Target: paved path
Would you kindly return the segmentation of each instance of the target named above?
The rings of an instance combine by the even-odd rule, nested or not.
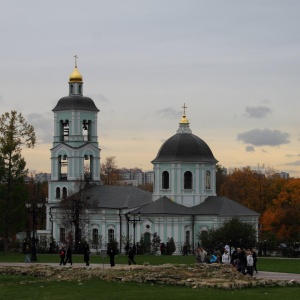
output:
[[[258,278],[262,278],[280,280],[290,280],[299,281],[300,283],[300,274],[285,273],[269,272],[259,271],[258,273],[254,273],[254,277]],[[42,265],[55,266],[53,267],[63,268],[70,267],[70,265],[65,266],[61,266],[57,263],[12,263],[0,262],[0,266],[25,266]],[[89,268],[111,268],[109,264],[104,264],[98,263],[100,264],[90,264]],[[77,263],[73,264],[72,268],[81,268],[85,267],[85,263]],[[127,265],[116,264],[115,268],[127,266]]]

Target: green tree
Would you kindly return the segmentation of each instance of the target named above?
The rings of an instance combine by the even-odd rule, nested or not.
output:
[[[167,255],[172,255],[176,250],[175,241],[174,243],[174,238],[172,237],[170,238],[168,238],[167,245]]]
[[[225,245],[229,245],[235,247],[253,247],[256,243],[256,229],[251,224],[242,222],[239,218],[234,217],[234,218],[229,219],[223,223],[220,227],[215,229],[213,228],[206,231],[201,232],[198,236],[199,240],[203,246],[209,249],[224,247]]]
[[[151,245],[152,253],[156,253],[158,252],[161,240],[158,234],[156,233],[158,232],[154,232],[151,242]]]
[[[4,113],[0,117],[0,215],[1,219],[0,228],[0,232],[4,239],[4,250],[8,252],[8,245],[9,239],[13,237],[16,232],[24,228],[24,221],[26,194],[24,186],[24,179],[28,172],[26,165],[25,159],[21,156],[22,146],[29,148],[35,147],[36,138],[33,126],[27,123],[21,113],[18,113],[14,111]]]

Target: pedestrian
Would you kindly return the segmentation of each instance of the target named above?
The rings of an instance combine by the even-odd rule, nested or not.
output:
[[[257,262],[257,254],[255,249],[252,249],[253,264],[253,270],[257,273],[258,273],[257,268],[257,264],[256,266]]]
[[[252,253],[250,249],[247,249],[247,274],[251,276],[253,276],[253,258]]]
[[[247,260],[245,251],[240,248],[237,248],[237,258],[238,256],[237,263],[237,271],[238,271],[243,274],[245,275],[246,268],[247,264]]]
[[[183,247],[183,256],[188,256],[188,248],[186,242]]]
[[[69,245],[66,252],[66,258],[65,265],[68,263],[70,263],[71,266],[73,264],[72,259],[72,250],[70,245]]]
[[[134,260],[135,250],[134,246],[132,249],[130,246],[128,253],[128,263],[130,266],[133,262],[134,266],[136,263]]]
[[[204,263],[207,255],[207,253],[204,249],[203,247],[199,247],[196,251],[196,262],[199,263]]]
[[[110,246],[109,245],[107,252],[107,253],[110,258],[110,263],[111,267],[114,267],[115,265],[114,259],[116,254],[114,247]]]
[[[65,261],[65,250],[63,246],[62,246],[59,252],[60,260],[60,265],[64,265],[65,264],[64,259]]]
[[[25,256],[25,263],[30,263],[31,261],[29,256],[30,252],[30,250],[28,245],[27,244],[24,250]]]
[[[230,258],[230,254],[229,254],[227,249],[224,249],[224,252],[222,256],[222,263],[225,264],[230,264],[231,259]]]
[[[163,241],[160,245],[160,247],[161,255],[165,255],[166,249],[165,243]]]
[[[89,246],[87,243],[84,248],[84,261],[86,264],[86,266],[89,266],[90,256],[90,251]]]

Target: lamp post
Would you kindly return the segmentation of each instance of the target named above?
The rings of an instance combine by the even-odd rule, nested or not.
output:
[[[35,233],[36,229],[36,216],[38,212],[38,210],[42,208],[43,204],[44,203],[36,203],[32,204],[30,203],[26,203],[26,206],[28,210],[28,213],[32,214],[32,237],[31,256],[31,261],[37,261],[36,250],[36,237]]]
[[[135,254],[137,250],[135,243],[135,231],[136,223],[140,222],[141,220],[141,216],[140,212],[138,212],[137,217],[136,219],[136,214],[131,215],[131,212],[130,211],[126,214],[128,225],[130,221],[131,222],[133,223],[133,245],[135,250]]]

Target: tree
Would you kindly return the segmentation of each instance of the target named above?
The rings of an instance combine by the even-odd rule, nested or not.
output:
[[[0,120],[0,212],[1,216],[0,231],[2,233],[4,240],[4,250],[8,251],[8,241],[18,230],[23,229],[26,196],[27,197],[24,186],[24,179],[28,172],[26,165],[25,159],[21,156],[22,146],[29,148],[35,147],[36,138],[33,126],[27,123],[21,113],[12,110],[1,115]]]
[[[235,169],[228,175],[223,178],[221,185],[218,189],[218,195],[222,196],[226,196],[255,211],[262,214],[281,190],[286,180],[277,175],[273,169],[269,168],[263,173],[259,170],[252,170],[250,166],[239,169]],[[261,167],[265,169],[264,166]]]
[[[229,244],[234,247],[253,247],[256,243],[256,229],[251,224],[242,222],[239,218],[234,217],[224,222],[222,226],[216,229],[212,228],[207,231],[204,231],[198,234],[198,238],[202,245],[208,249],[219,248]]]
[[[102,182],[103,180],[104,185],[118,185],[120,184],[121,176],[119,172],[118,168],[115,161],[116,157],[115,156],[111,156],[106,158],[106,162],[101,164],[101,173],[100,171],[101,177]]]
[[[275,233],[276,237],[279,242],[294,242],[299,241],[300,235],[300,218],[299,220],[300,212],[300,179],[299,178],[295,179],[291,179],[287,180],[281,191],[278,196],[267,209],[264,213],[261,218],[262,228],[262,237],[265,238],[271,233]]]
[[[64,228],[70,244],[74,241],[74,246],[75,252],[79,252],[82,241],[86,241],[87,236],[86,231],[90,222],[91,215],[99,210],[97,199],[93,197],[90,193],[90,186],[86,185],[84,181],[78,181],[76,188],[76,192],[67,197],[62,199],[59,203],[58,208],[59,208],[60,220],[59,222],[61,227]]]
[[[158,232],[154,232],[151,243],[152,253],[156,253],[158,252],[161,240],[158,234],[156,233]]]

